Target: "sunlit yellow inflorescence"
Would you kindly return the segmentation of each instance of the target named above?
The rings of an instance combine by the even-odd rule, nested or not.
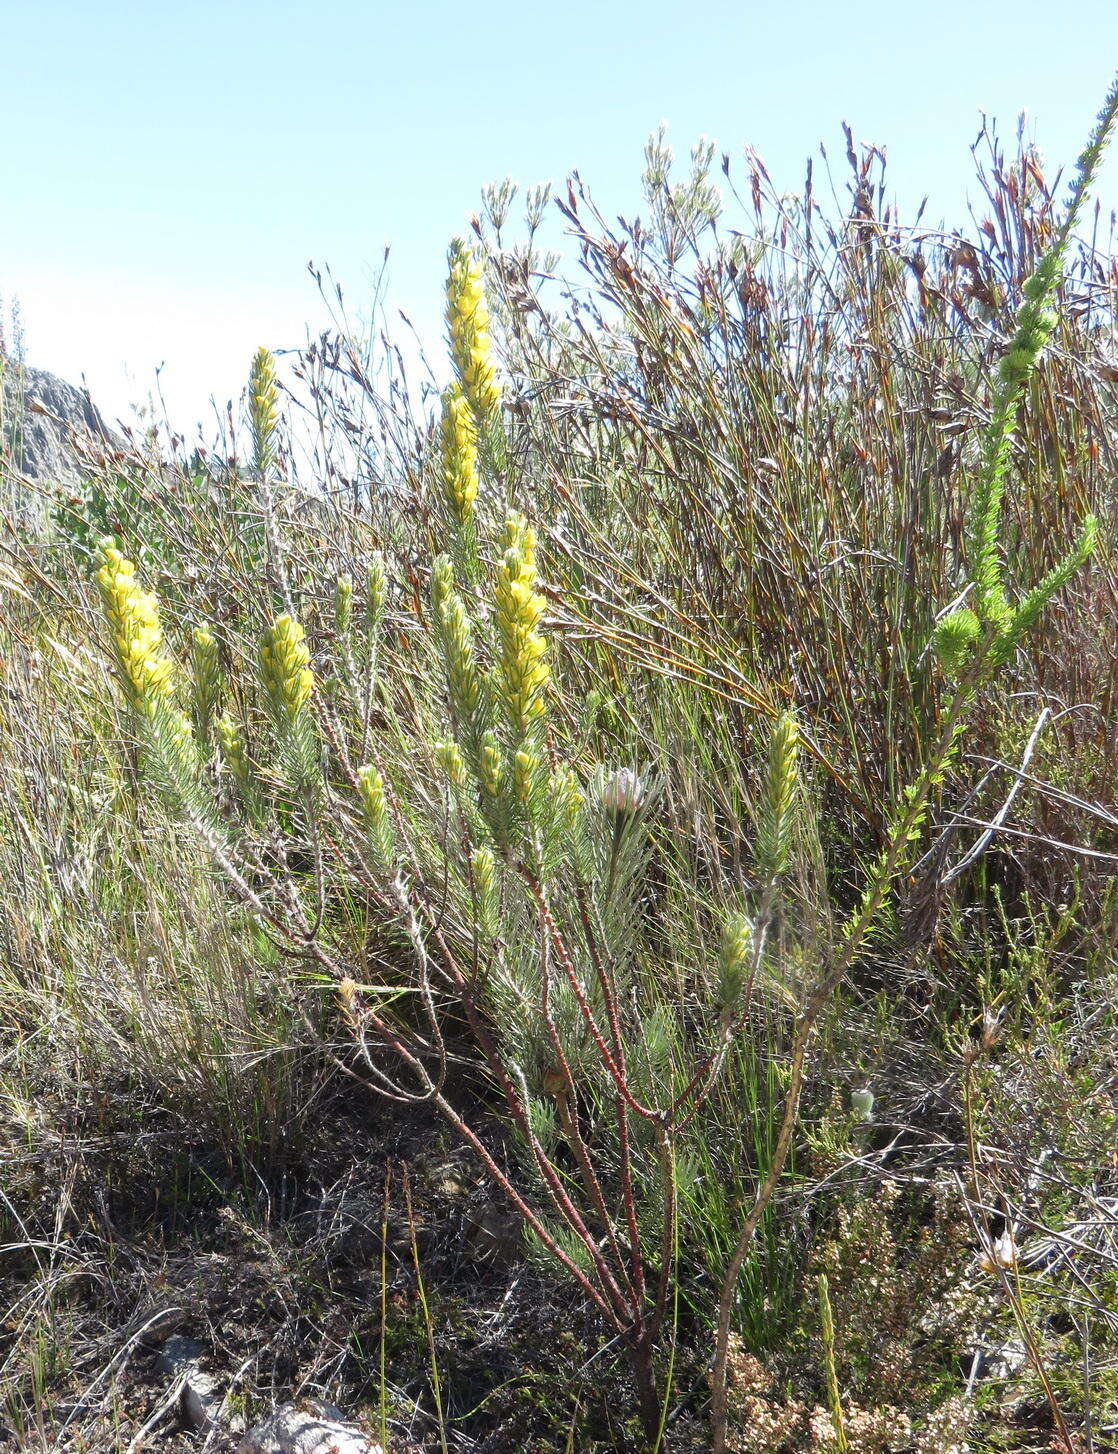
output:
[[[501,694],[510,722],[522,737],[545,710],[544,694],[550,672],[546,657],[547,645],[538,628],[546,603],[536,588],[535,535],[521,516],[510,514],[505,527],[505,548],[497,574],[495,591],[497,632],[499,641],[499,672]]]
[[[473,513],[479,485],[476,425],[469,403],[458,384],[453,384],[444,392],[441,428],[442,476],[447,498],[459,522],[464,523]]]
[[[99,553],[101,561],[96,577],[108,620],[122,683],[131,705],[147,720],[157,755],[177,788],[182,791],[197,765],[197,754],[192,723],[173,701],[178,673],[173,659],[164,651],[157,596],[142,589],[135,578],[135,566],[107,539],[101,542]]]
[[[302,625],[287,613],[279,616],[265,633],[259,650],[259,663],[264,684],[275,707],[293,721],[298,717],[313,691],[314,677],[309,665],[310,655]]]
[[[278,394],[274,356],[262,346],[254,356],[250,373],[248,391],[249,416],[253,447],[253,463],[259,477],[263,478],[269,474],[276,461],[276,442],[278,411]]]
[[[501,391],[493,361],[489,325],[489,312],[485,294],[483,270],[469,246],[459,238],[450,247],[447,289],[447,317],[451,354],[462,390],[480,426],[486,427],[500,407]]]
[[[129,699],[135,707],[144,710],[173,696],[175,682],[175,663],[162,649],[163,640],[156,595],[143,589],[135,579],[135,566],[108,539],[100,545],[101,564],[96,576],[112,635],[113,645]]]

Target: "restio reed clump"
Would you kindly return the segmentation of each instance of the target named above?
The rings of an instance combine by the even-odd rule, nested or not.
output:
[[[704,1383],[676,1352],[690,1338],[711,1367],[713,1448],[736,1448],[729,1384],[748,1327],[752,1346],[783,1316],[825,1343],[816,1365],[819,1440],[856,1448],[841,1372],[843,1330],[825,1280],[803,1283],[787,1239],[808,1235],[777,1196],[805,1155],[804,1096],[820,1118],[830,1089],[812,1084],[814,1054],[858,1057],[870,1035],[845,1031],[835,992],[908,963],[896,908],[981,714],[1090,556],[1102,532],[1089,515],[1074,545],[1053,562],[1012,527],[1016,428],[1042,373],[1068,247],[1118,103],[1114,92],[1079,167],[1068,210],[1038,255],[990,389],[989,421],[967,459],[965,580],[951,578],[944,549],[908,598],[889,572],[911,518],[937,520],[932,493],[882,507],[897,538],[850,543],[815,492],[781,483],[812,452],[797,429],[844,437],[853,483],[882,425],[842,374],[804,380],[793,404],[774,380],[779,355],[727,321],[732,302],[763,310],[762,249],[734,251],[718,294],[711,270],[667,286],[691,225],[711,226],[712,195],[697,186],[657,213],[666,270],[652,281],[604,245],[596,263],[629,331],[587,346],[574,326],[530,339],[541,376],[509,410],[495,343],[530,327],[532,312],[506,293],[489,300],[482,246],[452,245],[446,293],[451,381],[435,418],[381,436],[380,470],[397,435],[415,441],[399,480],[423,508],[323,515],[304,536],[288,511],[276,360],[262,348],[251,363],[247,408],[252,459],[237,475],[265,541],[252,579],[220,576],[242,545],[230,534],[199,581],[138,568],[112,540],[100,546],[96,574],[113,668],[154,786],[215,865],[253,930],[295,970],[276,991],[320,1057],[389,1098],[432,1109],[453,1129],[520,1222],[526,1248],[563,1272],[609,1341],[627,1353],[642,1447],[663,1448],[666,1419]],[[858,218],[843,262],[880,288],[896,258]],[[751,409],[728,421],[710,379],[736,389],[749,356]],[[731,459],[735,434],[765,427],[769,448]],[[882,722],[863,720],[874,684],[894,682]],[[514,1149],[491,1132],[491,1104],[502,1110]],[[778,602],[776,586],[802,567],[805,579]],[[826,1076],[864,1073],[830,1058]],[[820,606],[834,592],[829,637]],[[165,607],[139,579],[159,580]]]

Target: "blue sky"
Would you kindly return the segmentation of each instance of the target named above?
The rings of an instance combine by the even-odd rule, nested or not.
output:
[[[905,202],[930,193],[932,214],[960,220],[972,188],[969,149],[983,111],[999,118],[1008,137],[1022,108],[1049,162],[1073,161],[1118,61],[1118,4],[1084,0],[1059,6],[1026,0],[940,0],[935,4],[755,0],[542,5],[536,0],[483,4],[213,0],[37,0],[0,0],[0,294],[21,299],[29,361],[75,380],[84,375],[107,412],[120,415],[150,393],[158,365],[171,417],[182,429],[207,416],[207,398],[236,395],[254,346],[296,347],[324,318],[305,264],[329,264],[358,309],[386,243],[391,243],[390,296],[436,344],[445,246],[476,206],[481,184],[510,175],[525,184],[562,177],[577,165],[607,213],[633,209],[644,140],[663,118],[680,156],[704,133],[733,154],[754,144],[780,187],[794,189],[820,140],[841,156],[840,121],[849,120],[858,139],[883,144]],[[1112,156],[1102,180],[1103,201],[1118,201],[1118,165]]]

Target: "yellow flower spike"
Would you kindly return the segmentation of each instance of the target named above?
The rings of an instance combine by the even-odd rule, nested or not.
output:
[[[395,834],[388,805],[383,776],[376,767],[368,765],[359,768],[357,775],[364,819],[369,842],[375,856],[383,868],[390,868],[395,860]]]
[[[453,590],[454,585],[453,568],[450,558],[445,555],[440,555],[433,561],[430,579],[430,592],[432,611],[437,622],[441,623],[444,607]]]
[[[114,650],[129,700],[134,707],[144,710],[173,696],[176,674],[174,661],[162,650],[163,639],[156,595],[142,589],[135,579],[135,564],[129,560],[109,541],[103,541],[100,548],[101,564],[96,576],[112,638]]]
[[[248,390],[249,421],[253,447],[253,463],[259,479],[265,478],[275,465],[277,452],[278,393],[274,356],[262,346],[254,356],[250,372]]]
[[[517,511],[510,509],[503,523],[498,543],[498,553],[503,556],[512,549],[523,558],[524,570],[535,573],[535,535],[524,516]]]
[[[547,643],[538,628],[546,603],[536,588],[535,535],[520,516],[511,515],[506,523],[505,537],[510,543],[505,551],[498,569],[495,591],[501,695],[510,723],[522,738],[545,711],[545,691],[550,674],[547,658]]]
[[[451,354],[461,388],[480,427],[486,428],[500,408],[501,390],[493,360],[489,326],[489,312],[485,295],[483,268],[468,245],[457,238],[450,247],[447,289],[447,317]]]
[[[458,727],[470,734],[475,727],[481,699],[481,686],[476,661],[471,620],[464,604],[453,585],[453,570],[448,556],[440,556],[433,562],[430,585],[432,611],[438,635],[450,698]]]
[[[442,476],[447,498],[459,523],[465,523],[473,514],[479,483],[476,426],[470,405],[458,384],[453,384],[444,392],[441,428],[442,462]]]
[[[314,676],[310,668],[310,655],[302,625],[287,613],[278,617],[262,638],[259,659],[262,680],[277,712],[294,722],[298,717],[314,690]]]
[[[470,864],[479,893],[486,894],[493,892],[496,878],[496,859],[491,849],[485,846],[481,846],[471,851]]]
[[[376,823],[387,810],[383,778],[377,767],[366,765],[358,769],[357,775],[360,794],[367,823]]]
[[[753,926],[743,914],[733,913],[727,918],[722,927],[719,961],[720,993],[723,1007],[728,1009],[737,1002],[748,973],[753,936]]]

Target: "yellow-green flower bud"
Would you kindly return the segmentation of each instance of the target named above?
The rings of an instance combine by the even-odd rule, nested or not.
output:
[[[447,555],[441,554],[432,562],[430,581],[430,592],[432,615],[441,626],[443,607],[454,588],[454,576],[452,562]]]
[[[748,970],[753,935],[752,926],[743,914],[734,914],[727,919],[722,930],[719,958],[720,996],[724,1008],[730,1008],[736,1003],[741,993]]]
[[[223,714],[217,721],[217,733],[223,759],[238,782],[243,786],[249,782],[249,773],[243,733],[239,724],[227,714]]]
[[[488,847],[481,846],[473,850],[470,856],[471,870],[476,898],[477,926],[483,937],[492,939],[496,936],[499,925],[499,911],[496,884],[496,858]]]
[[[217,641],[210,630],[204,626],[195,629],[192,636],[192,672],[195,713],[202,731],[210,721],[220,690],[221,678]]]
[[[484,793],[489,797],[495,799],[499,795],[503,773],[500,746],[495,732],[491,728],[482,735],[478,757],[480,784]]]
[[[533,790],[540,765],[538,754],[533,750],[521,748],[515,755],[513,763],[514,773],[514,791],[519,802],[526,806],[530,804],[533,794]]]
[[[365,825],[369,843],[375,857],[382,868],[391,869],[395,862],[395,833],[388,806],[383,776],[375,766],[361,766],[357,774]]]
[[[466,766],[459,745],[452,740],[441,740],[435,744],[436,759],[452,785],[458,788],[464,787],[467,781]]]
[[[302,625],[287,613],[279,616],[265,633],[260,646],[259,661],[262,678],[275,713],[292,721],[298,718],[314,689],[314,677],[309,665],[310,655]]]
[[[248,391],[249,422],[253,448],[253,462],[258,478],[264,479],[271,473],[277,458],[278,393],[274,356],[262,346],[254,356],[250,372]]]
[[[383,617],[387,600],[387,578],[383,558],[379,553],[374,553],[367,566],[367,618],[370,628],[377,628]]]

